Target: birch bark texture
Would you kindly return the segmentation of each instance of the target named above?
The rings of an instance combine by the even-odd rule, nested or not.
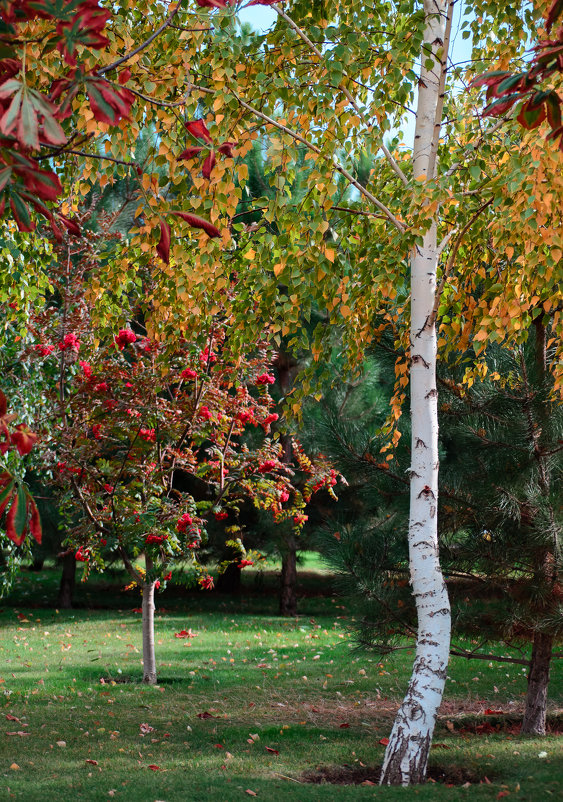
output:
[[[437,241],[437,211],[420,244],[416,246],[411,256],[410,384],[412,433],[411,442],[409,545],[410,580],[417,607],[418,625],[416,656],[407,692],[396,717],[384,758],[380,784],[407,785],[424,781],[433,732],[444,688],[449,655],[451,620],[449,600],[439,561],[437,531],[438,475],[438,416],[436,378],[436,360],[437,350],[434,308],[439,251]],[[419,181],[431,180],[435,171],[437,142],[439,136],[442,110],[443,78],[447,60],[448,14],[452,14],[452,4],[447,0],[424,0],[425,21],[413,153],[413,179]]]
[[[143,654],[143,683],[154,685],[157,683],[154,636],[154,612],[155,608],[154,601],[155,581],[150,582],[144,582],[142,586],[142,632]]]

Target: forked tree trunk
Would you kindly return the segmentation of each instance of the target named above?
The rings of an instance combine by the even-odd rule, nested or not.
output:
[[[143,682],[147,684],[157,684],[157,679],[154,641],[154,598],[155,582],[145,582],[142,586],[142,629],[143,651]]]
[[[433,732],[445,684],[449,653],[451,620],[449,600],[439,561],[437,533],[438,481],[438,418],[437,413],[435,300],[438,254],[436,216],[420,244],[416,246],[411,258],[410,388],[412,429],[409,534],[410,577],[418,615],[418,629],[416,655],[408,690],[395,720],[386,750],[380,784],[407,785],[424,781]],[[413,154],[413,178],[420,181],[431,179],[441,116],[441,74],[447,58],[446,12],[451,10],[449,0],[424,0],[426,20]],[[431,70],[426,66],[431,57],[433,65]]]
[[[545,633],[537,632],[534,636],[530,670],[529,670],[525,710],[521,732],[530,734],[545,735],[546,729],[547,694],[549,682],[550,668],[553,644],[553,635]]]
[[[57,606],[62,609],[72,609],[73,605],[73,597],[75,585],[76,563],[74,552],[69,552],[63,558],[62,571],[57,601]]]
[[[280,615],[285,616],[295,616],[297,613],[297,598],[296,594],[297,574],[297,544],[296,539],[292,533],[285,540],[282,558],[280,599]]]

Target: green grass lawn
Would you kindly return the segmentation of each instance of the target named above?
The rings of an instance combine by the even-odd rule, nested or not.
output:
[[[276,615],[277,601],[272,593],[257,594],[252,572],[244,576],[248,587],[239,599],[172,588],[159,595],[155,617],[159,686],[141,685],[141,626],[137,591],[122,592],[123,583],[96,576],[77,589],[75,611],[57,611],[45,605],[54,596],[58,574],[53,570],[23,574],[12,597],[0,602],[1,799],[44,800],[56,794],[62,799],[143,801],[243,800],[255,795],[263,800],[442,799],[497,799],[501,793],[515,800],[557,799],[563,797],[562,739],[554,733],[544,738],[520,737],[515,729],[527,682],[521,666],[454,659],[431,757],[431,767],[455,767],[464,786],[449,787],[438,782],[408,789],[307,783],[304,774],[328,766],[338,774],[380,764],[395,709],[406,686],[413,657],[410,649],[386,658],[355,650],[348,628],[355,613],[340,600],[314,593],[330,586],[330,575],[309,575],[298,619],[283,619]],[[555,664],[550,692],[553,723],[562,730],[563,681],[561,665]],[[180,630],[191,630],[195,637],[175,638]],[[504,712],[485,716],[486,708]],[[312,557],[307,572],[318,567]],[[270,578],[261,582],[268,590]]]

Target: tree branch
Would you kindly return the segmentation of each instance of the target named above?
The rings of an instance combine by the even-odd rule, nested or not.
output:
[[[335,155],[332,160],[333,168],[342,175],[365,197],[374,205],[384,213],[387,218],[395,227],[401,233],[405,233],[406,227],[391,211],[359,182],[347,169],[340,165]],[[277,129],[289,135],[296,141],[300,142],[317,155],[324,159],[329,158],[316,146],[311,143],[301,135],[255,108],[243,100],[231,89],[233,95],[241,106]],[[198,85],[192,84],[192,89],[208,94],[215,94],[214,90]]]
[[[323,57],[322,53],[299,26],[276,4],[272,4],[272,8],[282,17],[295,32],[307,45],[318,58],[322,61]],[[404,186],[408,186],[409,182],[398,163],[382,141],[379,146],[392,169],[400,179]],[[364,123],[371,128],[371,125],[359,107],[356,101],[347,88],[342,83],[337,86],[344,94]]]
[[[119,66],[127,61],[135,55],[145,49],[168,27],[179,12],[181,3],[178,1],[174,10],[169,15],[162,25],[150,36],[136,48],[128,54],[122,57],[116,61],[97,71],[97,75],[100,76],[115,69]]]

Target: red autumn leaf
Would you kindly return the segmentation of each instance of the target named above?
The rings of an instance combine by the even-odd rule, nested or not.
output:
[[[205,711],[201,713],[196,714],[199,719],[205,719],[214,718],[214,716],[210,713],[207,711]]]
[[[23,456],[29,453],[37,439],[37,435],[31,432],[25,424],[21,424],[16,427],[16,431],[11,436],[11,441],[13,445],[15,445],[20,455]]]
[[[190,226],[203,229],[207,233],[210,238],[217,238],[221,236],[219,229],[210,222],[198,216],[191,213],[176,211],[170,212],[186,221]]]
[[[185,123],[186,130],[195,138],[204,140],[208,144],[212,144],[212,139],[205,123],[202,119]]]
[[[484,712],[485,715],[503,715],[505,711],[487,708]]]
[[[7,400],[5,395],[0,389],[0,418],[4,417],[6,415],[7,411]]]
[[[166,221],[161,218],[160,223],[161,236],[157,248],[157,253],[167,265],[169,262],[169,257],[171,234],[170,227]]]
[[[540,125],[546,117],[545,105],[538,106],[531,108],[528,102],[523,105],[517,117],[517,121],[526,129],[531,129]]]
[[[34,500],[31,496],[28,496],[28,507],[31,511],[31,514],[29,522],[29,531],[39,545],[41,544],[42,536],[42,530],[39,512],[36,504]]]
[[[483,116],[494,116],[503,114],[509,110],[514,104],[514,103],[520,99],[520,95],[516,93],[495,101],[486,106],[483,112]]]
[[[21,723],[20,719],[18,717],[14,716],[11,714],[6,714],[6,719],[10,721],[14,721],[20,723]]]
[[[149,763],[148,768],[153,771],[157,771],[161,770],[160,766],[159,766],[155,764],[150,764]]]
[[[81,232],[80,228],[76,222],[67,218],[61,214],[59,214],[58,217],[69,233],[75,236],[80,236]]]
[[[273,753],[271,754],[279,755],[279,750],[266,746],[265,749],[268,753]]]
[[[473,87],[485,86],[489,87],[494,86],[510,74],[505,71],[493,71],[489,72],[486,72],[472,80],[470,86]]]
[[[13,495],[13,501],[11,506],[7,513],[5,527],[8,538],[14,542],[18,547],[23,542],[25,535],[25,529],[21,530],[19,525],[21,521],[22,512],[21,507],[22,498],[19,492]],[[23,513],[25,514],[25,503]]]
[[[123,85],[128,82],[131,77],[131,72],[129,68],[124,68],[119,74],[118,79],[119,85]]]
[[[214,151],[210,151],[203,164],[202,170],[202,174],[204,178],[209,179],[211,175],[212,170],[216,163],[216,157]]]
[[[557,20],[563,13],[563,0],[554,0],[549,10],[546,21],[546,30],[549,32],[554,24]]]
[[[224,8],[237,0],[196,0],[197,5],[204,8]]]
[[[385,737],[379,740],[379,744],[386,746],[389,744],[389,738]]]
[[[339,725],[339,728],[343,729],[351,727],[349,723],[342,723],[343,724]]]
[[[28,208],[18,195],[13,194],[10,198],[10,206],[19,231],[29,232],[35,230],[35,224],[31,219]]]
[[[500,799],[509,795],[510,793],[509,791],[505,790],[499,792],[496,797],[498,799]]]
[[[223,142],[217,149],[219,153],[228,157],[233,157],[233,153],[232,151],[233,147],[237,144],[234,142]]]
[[[88,764],[96,766],[98,765],[98,761],[93,759],[87,759],[84,761]]]
[[[204,150],[203,146],[192,146],[184,150],[178,157],[179,160],[188,160],[194,157],[199,154],[203,150]]]

